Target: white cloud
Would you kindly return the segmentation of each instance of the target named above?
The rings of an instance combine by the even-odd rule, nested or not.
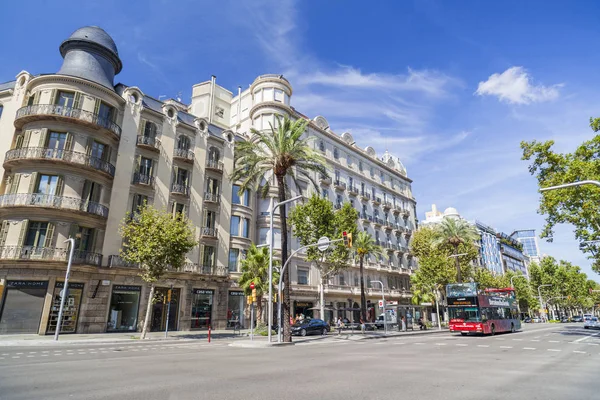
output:
[[[536,102],[542,102],[556,99],[559,95],[559,89],[563,84],[558,84],[550,86],[539,85],[534,84],[530,76],[523,67],[512,67],[501,73],[496,73],[491,75],[487,81],[479,82],[478,88],[475,94],[480,96],[489,95],[496,96],[502,101],[517,104],[528,104]]]

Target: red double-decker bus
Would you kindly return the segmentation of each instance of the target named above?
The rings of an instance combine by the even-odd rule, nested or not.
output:
[[[462,283],[460,284],[449,284],[446,288],[449,317],[449,329],[453,332],[459,332],[463,335],[473,333],[494,335],[499,332],[514,332],[521,328],[514,288],[496,289],[487,289],[478,292],[477,283]]]

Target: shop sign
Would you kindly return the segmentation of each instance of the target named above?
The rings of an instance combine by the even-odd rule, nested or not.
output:
[[[313,303],[305,302],[301,302],[297,301],[296,303],[296,307],[312,307]]]
[[[193,294],[203,294],[212,295],[214,294],[214,290],[210,289],[193,289]]]
[[[228,295],[233,296],[238,296],[243,297],[245,296],[244,292],[238,291],[232,291],[228,293],[230,294]]]
[[[84,284],[82,283],[69,282],[69,289],[82,289],[84,288]],[[55,288],[63,288],[64,286],[64,282],[59,282],[57,281],[55,285]]]
[[[141,287],[139,286],[120,285],[114,285],[113,287],[113,291],[141,291]]]
[[[8,281],[7,286],[13,288],[47,288],[48,285],[48,281]]]

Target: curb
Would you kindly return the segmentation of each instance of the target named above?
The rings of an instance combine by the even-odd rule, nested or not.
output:
[[[230,347],[251,348],[271,348],[292,346],[296,344],[293,342],[284,342],[280,343],[276,342],[270,342],[272,343],[261,341],[240,341],[234,342],[229,344]]]

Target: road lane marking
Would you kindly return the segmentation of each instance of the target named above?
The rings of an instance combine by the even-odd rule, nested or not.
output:
[[[46,354],[42,354],[41,357],[47,357],[50,355]]]
[[[582,354],[586,354],[586,352],[582,351],[573,351],[573,353]]]
[[[512,349],[514,347],[510,346],[500,346],[500,348],[508,349]]]
[[[488,347],[490,346],[488,345],[477,345],[477,347],[489,348]]]
[[[0,357],[0,361],[1,360],[5,359],[5,357]]]
[[[399,345],[403,345],[407,343],[402,342],[394,342],[394,344]]]
[[[596,343],[585,343],[588,345],[594,346],[598,346],[600,344]]]
[[[33,358],[36,356],[32,355],[27,355],[27,358]]]
[[[19,359],[21,357],[19,356],[12,356],[11,358],[15,359]]]
[[[456,346],[465,347],[469,346],[467,345],[469,344],[456,344]]]
[[[527,350],[536,350],[536,348],[529,347],[525,347],[522,349]]]
[[[597,337],[600,333],[595,333],[597,334],[591,334],[593,335],[586,336],[582,338],[575,340],[574,343],[578,343],[583,341],[592,337]]]
[[[25,353],[19,352],[14,354],[18,355],[22,355]]]
[[[423,345],[426,343],[419,342],[415,342],[414,345]]]
[[[7,356],[10,354],[8,353],[3,353],[2,356]]]
[[[49,351],[42,351],[42,353],[49,353]]]
[[[523,341],[523,339],[511,339],[514,341]]]
[[[444,346],[447,344],[443,343],[436,343],[436,345],[440,346]]]
[[[559,349],[547,349],[547,351],[558,352],[562,351]]]
[[[534,340],[536,339],[532,340],[530,341],[532,342],[540,342],[540,340]]]
[[[90,354],[97,354],[97,351],[90,351]]]
[[[38,352],[29,352],[29,354],[35,354]]]
[[[560,343],[560,341],[552,340],[550,340],[549,343]]]

